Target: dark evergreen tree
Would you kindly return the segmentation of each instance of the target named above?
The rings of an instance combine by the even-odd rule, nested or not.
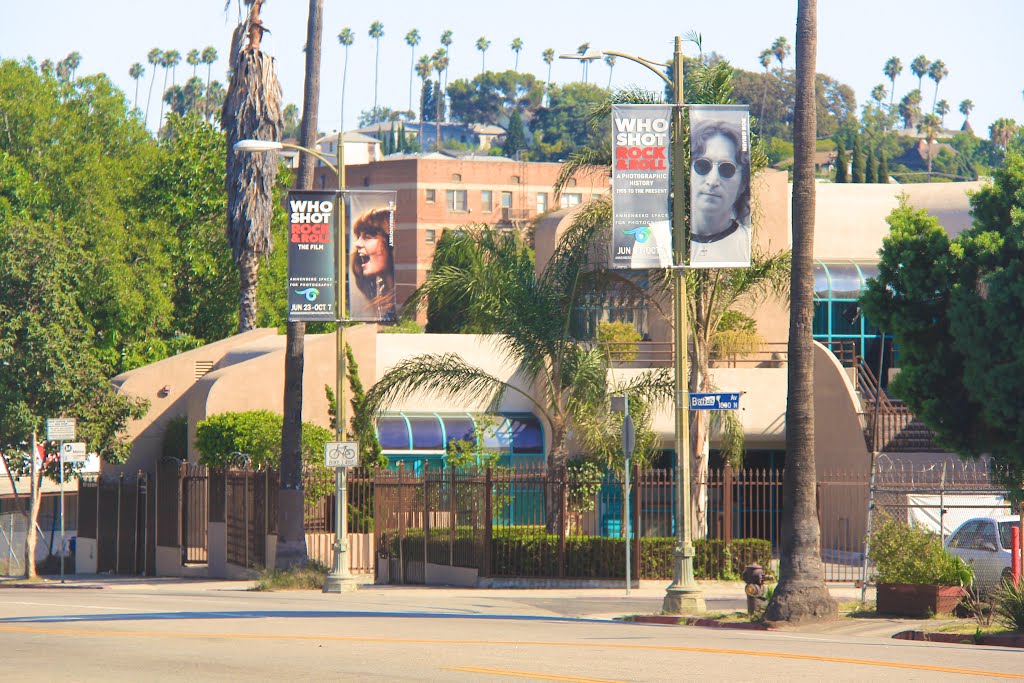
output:
[[[869,146],[867,150],[865,169],[865,174],[864,183],[877,183],[876,172],[876,162],[873,148]]]
[[[852,174],[851,182],[856,183],[865,183],[865,174],[864,157],[861,148],[861,144],[859,135],[854,137],[852,157]]]
[[[511,114],[508,125],[508,130],[505,143],[502,149],[506,157],[514,157],[516,153],[527,148],[527,141],[523,125],[523,121],[518,109],[516,109]]]
[[[837,139],[836,155],[837,153],[836,162],[835,183],[847,183],[848,181],[846,153],[842,138]]]
[[[879,164],[877,174],[877,182],[888,184],[889,182],[889,169],[885,150],[884,148],[880,150]]]
[[[434,85],[432,79],[425,79],[421,91],[421,110],[424,121],[435,121],[436,109],[434,97]]]

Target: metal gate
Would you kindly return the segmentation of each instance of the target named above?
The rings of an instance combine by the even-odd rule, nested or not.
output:
[[[229,563],[252,569],[266,567],[266,536],[276,531],[278,473],[274,471],[254,471],[246,469],[225,471],[225,502],[227,549],[227,559]]]
[[[181,466],[181,512],[182,516],[181,525],[182,532],[181,547],[183,564],[206,564],[208,560],[208,498],[209,478],[206,468],[200,465],[186,463]]]

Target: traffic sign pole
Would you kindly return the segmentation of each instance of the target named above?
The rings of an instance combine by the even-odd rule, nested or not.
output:
[[[60,511],[61,525],[60,572],[61,584],[65,583],[65,558],[64,549],[65,527],[65,509],[64,486],[64,442],[60,441],[60,456],[59,460],[60,478]]]

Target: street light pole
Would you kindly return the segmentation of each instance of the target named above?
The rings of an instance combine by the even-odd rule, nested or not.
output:
[[[674,509],[676,537],[673,549],[674,566],[672,583],[667,587],[662,611],[672,614],[703,612],[706,608],[703,592],[695,581],[693,569],[693,546],[690,533],[690,461],[689,406],[687,363],[688,322],[685,268],[686,259],[685,210],[685,151],[683,145],[683,119],[684,91],[682,37],[675,36],[671,79],[662,71],[667,65],[617,51],[587,49],[580,53],[561,55],[564,59],[592,60],[611,55],[641,64],[657,74],[671,89],[673,97],[673,137],[671,154],[672,176],[673,279],[674,347],[674,447],[676,455],[676,493]]]
[[[278,151],[282,149],[293,149],[314,156],[336,173],[338,190],[336,271],[337,279],[335,308],[336,316],[336,441],[344,441],[344,425],[347,417],[344,396],[344,381],[347,369],[345,330],[347,293],[346,288],[346,206],[341,193],[345,186],[345,174],[343,132],[339,131],[337,147],[336,165],[315,150],[294,144],[259,140],[242,140],[233,145],[236,153]],[[343,592],[357,589],[357,585],[349,569],[347,527],[347,469],[340,467],[335,469],[335,541],[333,547],[334,556],[332,570],[325,580],[322,592]]]

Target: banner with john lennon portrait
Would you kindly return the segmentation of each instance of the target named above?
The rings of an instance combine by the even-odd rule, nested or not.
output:
[[[343,190],[341,194],[345,202],[347,239],[347,279],[348,319],[353,321],[390,323],[397,320],[395,284],[394,233],[397,193],[393,191],[355,190]]]
[[[609,267],[615,269],[648,269],[672,266],[672,238],[670,219],[670,131],[672,115],[672,105],[612,105],[612,127],[613,145],[612,188],[613,208],[611,249]]]
[[[748,108],[744,105],[689,105],[690,138],[690,180],[689,267],[749,267],[751,258],[750,130]]]

